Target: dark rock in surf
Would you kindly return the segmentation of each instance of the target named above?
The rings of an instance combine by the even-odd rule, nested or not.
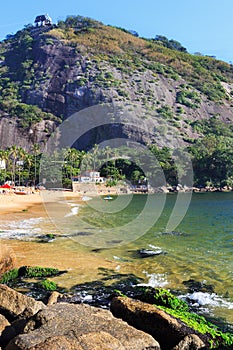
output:
[[[165,235],[180,236],[187,236],[187,234],[181,232],[175,231],[165,231],[161,233],[163,234],[161,235]]]
[[[204,292],[210,293],[214,293],[214,286],[210,284],[207,284],[203,282],[195,281],[194,279],[190,279],[186,281],[183,281],[183,283],[187,288],[188,286],[188,292],[190,293],[197,292],[201,292],[206,293]]]
[[[145,249],[141,249],[137,251],[137,253],[141,258],[145,258],[159,255],[163,254],[167,254],[166,252],[162,251],[162,249],[153,250]]]
[[[125,297],[117,297],[112,300],[110,309],[115,317],[120,318],[125,321],[132,326],[145,332],[152,335],[160,344],[162,349],[171,349],[179,344],[185,337],[194,333],[193,329],[185,325],[184,323],[160,309],[155,306]],[[197,337],[203,338],[203,335],[197,332],[194,332],[199,336]],[[185,350],[181,346],[179,349]],[[188,349],[192,349],[191,347]]]

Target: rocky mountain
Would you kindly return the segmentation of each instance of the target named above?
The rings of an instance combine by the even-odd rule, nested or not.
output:
[[[39,143],[42,149],[47,139],[59,124],[73,113],[94,105],[106,103],[121,105],[132,110],[137,109],[142,124],[147,120],[153,120],[160,137],[159,145],[163,146],[162,138],[171,126],[180,136],[185,145],[192,143],[198,138],[210,132],[231,137],[233,116],[233,68],[230,64],[205,56],[191,55],[178,47],[168,48],[162,40],[141,38],[123,29],[105,25],[90,19],[78,16],[69,18],[50,27],[34,27],[30,25],[0,43],[0,149],[16,144],[30,151],[32,144]],[[152,142],[155,137],[155,129],[141,133],[118,123],[117,127],[103,128],[92,131],[76,145],[80,148],[87,148],[111,135],[130,136],[145,143]]]

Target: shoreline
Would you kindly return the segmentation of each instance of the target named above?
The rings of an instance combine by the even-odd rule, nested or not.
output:
[[[4,194],[0,194],[0,215],[15,213],[19,212],[26,211],[35,206],[41,206],[41,210],[45,211],[43,204],[49,202],[53,202],[60,199],[79,198],[81,199],[81,195],[77,193],[73,192],[59,191],[45,191],[49,193],[46,194],[41,192],[36,192],[32,194],[23,195],[19,195],[12,193]]]
[[[41,210],[46,211],[43,204],[50,202],[55,202],[63,199],[68,200],[73,198],[80,199],[80,204],[85,201],[84,197],[90,197],[92,198],[100,196],[109,195],[115,195],[120,196],[128,194],[130,195],[139,194],[144,194],[135,192],[130,193],[123,193],[115,188],[109,189],[98,191],[86,191],[82,192],[68,191],[63,191],[43,190],[39,192],[35,192],[31,194],[24,195],[19,195],[14,193],[10,193],[0,194],[0,215],[15,213],[19,212],[26,211],[35,206],[41,206]],[[193,191],[193,193],[215,193],[217,192],[228,193],[232,191],[228,191],[224,190],[225,191],[201,190],[203,191]],[[173,194],[177,192],[167,192],[163,192],[167,194]],[[156,193],[148,193],[151,194],[157,194]]]
[[[143,279],[143,283],[149,284],[151,278],[157,278],[156,274],[161,277],[164,272],[156,267],[156,273],[149,270],[146,276],[142,271],[147,271],[146,266],[147,260],[140,260],[146,264],[144,265],[138,269],[138,266],[133,259],[125,260],[118,259],[118,252],[114,250],[112,254],[107,254],[92,250],[85,246],[79,244],[79,240],[69,237],[65,240],[63,236],[61,239],[55,239],[54,242],[46,244],[38,241],[22,240],[2,238],[2,244],[6,244],[15,254],[15,267],[25,266],[23,265],[52,267],[69,271],[66,275],[59,276],[54,279],[60,286],[69,288],[86,284],[87,286],[94,281],[103,279],[106,272],[117,274],[131,274]],[[42,217],[48,217],[44,204],[59,200],[67,201],[67,211],[70,213],[69,209],[74,208],[74,201],[76,206],[85,205],[84,198],[78,193],[63,191],[51,191],[43,191],[33,194],[21,196],[16,194],[0,196],[0,211],[3,220],[10,221],[18,221],[22,223]],[[177,275],[175,280],[169,280],[169,288],[173,288],[177,284],[181,285],[182,280]],[[42,228],[41,236],[46,232],[53,233],[52,226],[46,223]],[[220,313],[224,315],[227,313],[229,319],[230,317],[229,312],[224,310]],[[218,296],[222,295],[217,288],[215,289]],[[25,229],[31,230],[30,226]],[[175,239],[171,235],[171,240]],[[55,213],[57,208],[55,205]],[[44,231],[44,226],[47,231]]]

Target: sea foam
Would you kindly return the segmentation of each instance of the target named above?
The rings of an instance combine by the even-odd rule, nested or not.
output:
[[[78,206],[75,206],[71,208],[71,212],[65,215],[65,217],[67,217],[74,216],[78,214],[79,208]]]
[[[147,271],[143,271],[143,272],[146,276],[148,278],[148,282],[146,283],[138,284],[138,286],[149,286],[155,288],[161,287],[165,287],[169,283],[165,274],[149,273]]]
[[[8,221],[2,224],[1,227],[2,229],[0,235],[1,238],[12,239],[23,239],[27,238],[34,237],[41,234],[41,228],[36,226],[41,223],[44,219],[40,217],[41,218],[33,218],[17,221]]]
[[[233,309],[233,302],[230,302],[219,296],[215,293],[199,292],[192,292],[194,293],[189,293],[185,295],[181,295],[180,298],[182,299],[191,301],[193,304],[193,306],[201,306],[218,307],[230,309]]]

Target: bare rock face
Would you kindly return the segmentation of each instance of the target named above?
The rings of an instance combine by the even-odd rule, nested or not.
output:
[[[7,245],[1,244],[0,249],[0,276],[1,276],[6,272],[14,268],[15,260],[15,255],[13,250],[9,247]]]
[[[6,327],[10,326],[10,324],[6,318],[2,315],[0,313],[0,338],[1,336],[1,335],[5,329]]]
[[[40,311],[30,319],[24,329],[24,333],[16,337],[7,345],[6,350],[51,350],[62,349],[71,350],[119,350],[160,350],[158,342],[149,335],[135,329],[119,319],[115,319],[109,311],[104,310],[88,306],[83,304],[77,305],[62,303],[53,305],[49,306],[45,309]]]
[[[114,316],[122,319],[131,325],[152,335],[160,344],[162,349],[171,349],[181,342],[183,338],[190,334],[194,334],[194,330],[188,327],[183,323],[175,318],[169,315],[160,309],[152,305],[128,298],[122,297],[117,297],[112,300],[111,306],[111,310]],[[182,347],[175,349],[183,349]]]
[[[172,349],[173,350],[195,350],[204,349],[206,348],[204,343],[197,335],[193,334],[186,336],[179,344]]]
[[[13,319],[19,316],[22,318],[24,318],[32,316],[45,307],[44,303],[33,299],[15,291],[5,285],[1,284],[0,287],[0,309],[4,315],[6,315],[8,318]]]

